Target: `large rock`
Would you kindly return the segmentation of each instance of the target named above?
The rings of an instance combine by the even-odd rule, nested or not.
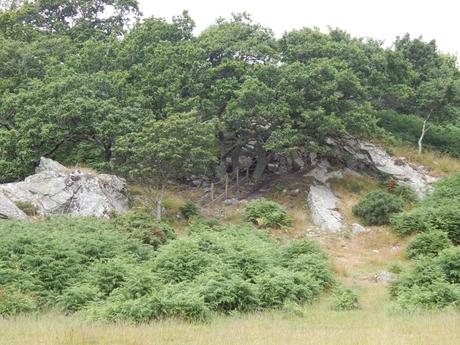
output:
[[[376,169],[385,174],[393,176],[397,180],[410,186],[421,196],[425,195],[427,191],[431,188],[431,185],[436,179],[428,174],[423,167],[414,165],[407,163],[404,159],[391,157],[385,150],[373,144],[367,142],[363,142],[360,144],[363,151],[367,152]]]
[[[406,184],[413,188],[420,196],[424,196],[431,188],[431,184],[436,181],[436,178],[430,176],[424,167],[408,163],[404,158],[398,157],[392,157],[382,148],[374,144],[356,139],[356,138],[349,137],[342,139],[334,139],[330,138],[326,141],[329,147],[329,155],[337,161],[341,161],[347,167],[356,171],[372,173],[378,173],[391,176],[402,183]]]
[[[26,214],[21,210],[9,199],[1,192],[0,193],[0,219],[26,219]]]
[[[334,194],[328,185],[322,184],[310,186],[310,190],[308,196],[308,202],[313,222],[324,230],[335,233],[341,230],[343,226],[342,221],[342,215],[337,211],[336,207],[339,200]]]
[[[11,202],[24,201],[29,202],[36,206],[40,215],[61,214],[69,214],[82,216],[108,217],[111,212],[124,213],[128,208],[128,196],[125,180],[113,175],[98,175],[88,171],[77,169],[69,169],[52,160],[42,157],[34,175],[28,177],[21,182],[0,185],[0,190]]]
[[[343,171],[341,170],[331,170],[331,167],[329,162],[325,160],[321,160],[323,161],[318,162],[316,166],[306,174],[303,176],[312,177],[316,180],[324,184],[325,183],[330,179],[333,178],[343,178]]]

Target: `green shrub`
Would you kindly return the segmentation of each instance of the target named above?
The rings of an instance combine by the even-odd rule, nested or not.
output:
[[[33,295],[24,293],[18,290],[0,288],[0,316],[10,316],[24,313],[28,313],[36,311],[38,306],[37,307],[36,299]]]
[[[206,304],[210,306],[211,309],[220,311],[227,313],[234,310],[243,311],[248,311],[256,309],[260,303],[258,294],[257,285],[245,280],[240,276],[236,274],[232,274],[232,271],[227,269],[222,270],[221,272],[211,272],[202,276],[200,279],[201,286],[199,292],[203,297]]]
[[[316,299],[321,294],[321,287],[317,280],[310,276],[302,273],[289,271],[288,269],[282,268],[277,268],[266,272],[258,278],[257,283],[260,295],[260,302],[263,307],[278,307],[284,305],[286,301],[293,301],[299,303],[309,303]]]
[[[144,322],[172,317],[190,320],[204,320],[214,313],[246,312],[260,309],[279,308],[288,303],[304,304],[312,301],[333,284],[334,280],[326,257],[319,247],[306,239],[282,245],[272,239],[269,234],[249,226],[211,225],[195,222],[189,236],[176,240],[171,240],[153,251],[151,246],[132,238],[124,225],[141,223],[138,227],[144,227],[145,223],[142,217],[128,215],[125,219],[108,220],[65,218],[53,218],[49,221],[29,222],[18,222],[6,221],[0,223],[0,293],[0,315],[5,316],[34,311],[42,311],[55,308],[71,313],[76,312],[88,318],[115,321]]]
[[[206,271],[207,267],[215,263],[215,258],[201,249],[198,240],[191,240],[187,238],[183,238],[172,242],[170,245],[164,246],[158,251],[154,264],[155,272],[158,272],[160,277],[167,283],[175,283],[192,280],[198,275]]]
[[[459,246],[454,248],[451,248],[443,251],[441,255],[436,259],[436,263],[440,266],[445,275],[448,282],[455,284],[460,284],[460,250]]]
[[[103,276],[95,275],[101,273],[95,268],[114,261],[122,262],[128,258],[130,263],[141,263],[153,257],[151,248],[129,238],[127,233],[115,230],[110,220],[98,220],[90,218],[79,218],[57,217],[47,221],[24,222],[6,221],[0,223],[0,285],[7,294],[8,307],[1,310],[0,315],[11,315],[13,311],[20,312],[35,309],[44,309],[58,306],[69,311],[75,311],[94,299],[95,290],[108,294],[119,285],[108,285],[108,281],[103,281]],[[25,303],[17,308],[11,308],[15,296],[21,296]],[[107,273],[116,274],[114,270],[120,266],[107,268]]]
[[[406,249],[406,256],[409,258],[415,258],[421,255],[432,256],[436,256],[439,252],[453,245],[449,238],[447,233],[442,231],[435,230],[428,232],[422,233],[416,236],[408,245]]]
[[[391,228],[397,235],[402,236],[406,236],[417,232],[421,232],[429,230],[429,225],[426,221],[426,211],[421,208],[415,208],[410,211],[397,214],[393,215],[390,220]]]
[[[63,310],[70,312],[74,312],[79,310],[89,303],[96,301],[101,297],[101,293],[96,286],[88,285],[79,285],[77,286],[71,286],[64,290],[62,294],[57,299],[58,305],[60,305]]]
[[[187,201],[181,208],[180,206],[180,211],[183,218],[187,220],[194,217],[199,217],[201,213],[197,205],[194,203],[190,201]]]
[[[457,286],[441,281],[436,281],[431,284],[426,286],[414,285],[407,289],[401,290],[396,299],[396,301],[400,308],[407,310],[426,309],[441,309],[450,306],[458,306],[460,302],[460,290]]]
[[[414,190],[414,189],[409,186],[405,184],[397,184],[391,191],[391,193],[402,198],[406,203],[413,203],[418,202],[419,198],[417,194]]]
[[[281,205],[273,201],[267,200],[263,198],[251,201],[246,207],[244,212],[245,220],[252,223],[262,227],[278,228],[291,225],[291,221],[288,215]]]
[[[421,206],[408,212],[400,213],[391,218],[391,223],[393,231],[399,235],[403,236],[417,232],[423,232],[437,230],[446,232],[451,240],[456,244],[460,243],[460,205],[455,204],[449,205],[443,205],[439,207],[427,207]]]
[[[456,174],[442,180],[435,184],[434,190],[411,211],[401,213],[393,217],[391,221],[393,231],[401,236],[410,234],[416,232],[423,232],[427,231],[438,230],[446,232],[454,244],[460,244],[460,174]]]
[[[360,307],[357,295],[351,289],[347,288],[340,288],[335,291],[332,297],[332,309],[339,311],[345,311],[359,309]]]
[[[352,209],[353,214],[363,218],[366,225],[381,225],[388,224],[390,220],[390,216],[403,210],[404,202],[402,198],[398,196],[382,191],[374,191],[367,195],[355,205]]]
[[[37,206],[32,203],[28,201],[16,201],[15,204],[19,209],[23,211],[26,215],[31,216],[35,216],[38,214],[38,210]]]
[[[171,240],[176,238],[175,230],[169,225],[163,222],[158,222],[153,216],[143,212],[132,212],[132,211],[116,217],[114,223],[117,229],[128,232],[131,238],[137,239],[146,244],[152,245],[155,249]]]
[[[443,251],[436,257],[423,257],[415,262],[411,269],[401,274],[397,280],[393,282],[389,289],[392,297],[400,308],[405,309],[439,309],[450,306],[455,307],[460,306],[460,247],[453,247]]]

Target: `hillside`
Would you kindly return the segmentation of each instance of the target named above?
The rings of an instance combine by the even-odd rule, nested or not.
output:
[[[337,27],[326,32],[306,27],[285,32],[280,38],[245,12],[218,19],[199,34],[188,11],[170,19],[142,16],[137,0],[4,0],[0,2],[0,345],[107,344],[305,344],[460,345],[460,71],[456,57],[439,51],[436,43],[402,33],[390,47],[375,39],[355,37]]]
[[[460,319],[460,314],[454,310],[405,312],[397,308],[389,294],[384,272],[396,277],[400,270],[407,270],[411,265],[405,254],[407,244],[411,238],[397,236],[388,226],[366,226],[368,231],[356,234],[346,229],[338,233],[329,233],[314,225],[309,215],[305,192],[312,180],[295,174],[282,176],[267,183],[255,193],[250,190],[244,195],[244,184],[240,192],[240,202],[227,203],[223,200],[200,207],[199,212],[224,224],[235,224],[242,229],[247,226],[244,217],[244,210],[250,201],[262,198],[277,201],[285,208],[292,222],[290,226],[279,229],[266,229],[271,237],[285,243],[295,242],[307,238],[319,244],[327,252],[333,272],[341,284],[354,290],[359,300],[359,310],[337,311],[331,309],[335,297],[328,293],[312,304],[287,303],[284,307],[265,311],[238,312],[227,315],[216,315],[206,322],[191,323],[176,319],[155,321],[146,325],[93,323],[80,315],[65,316],[55,309],[33,317],[25,315],[14,318],[0,320],[1,332],[0,344],[88,344],[94,342],[102,344],[148,343],[153,336],[160,344],[252,344],[256,343],[267,344],[372,344],[454,344],[458,334],[457,325]],[[339,209],[350,222],[362,222],[360,218],[352,214],[351,207],[371,191],[379,188],[380,181],[368,176],[350,176],[331,181],[332,189],[340,199]],[[176,217],[186,203],[192,201],[199,203],[202,198],[203,188],[175,185],[165,191],[164,203],[166,220],[175,230],[179,239],[189,237],[187,228],[191,222]],[[134,186],[130,186],[134,196],[134,209],[143,210],[149,202],[155,204],[155,199],[148,197],[144,189]],[[453,169],[442,173],[453,173],[458,171],[458,162],[443,156],[440,160]],[[439,171],[439,162],[433,161],[428,168],[431,172]],[[76,235],[85,222],[76,222],[72,231]],[[130,223],[118,222],[124,229],[124,223],[133,226],[140,220],[125,218]],[[95,227],[102,230],[94,221],[88,230]],[[427,158],[419,156],[419,161]],[[289,192],[299,189],[298,193]]]

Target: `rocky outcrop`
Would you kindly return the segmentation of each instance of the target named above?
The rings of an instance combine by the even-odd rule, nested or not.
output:
[[[9,199],[1,192],[0,193],[0,219],[26,219],[26,214],[21,210]]]
[[[342,221],[342,215],[337,210],[338,199],[331,190],[328,185],[322,184],[310,186],[310,190],[308,196],[308,204],[313,222],[324,230],[330,232],[337,232],[341,230],[343,226]]]
[[[124,213],[128,208],[128,196],[125,180],[114,175],[96,174],[89,171],[77,169],[69,169],[55,161],[42,157],[39,165],[36,169],[36,174],[30,176],[21,182],[0,185],[0,194],[12,203],[19,201],[32,203],[37,209],[38,214],[44,216],[54,214],[70,214],[80,216],[108,217],[111,212]]]
[[[382,148],[372,143],[349,137],[341,140],[332,139],[328,139],[329,152],[333,156],[335,160],[339,161],[347,167],[360,172],[373,173],[377,173],[391,176],[400,182],[411,186],[422,198],[430,189],[432,183],[436,181],[436,178],[430,176],[424,167],[409,163],[404,157],[392,157]]]
[[[331,170],[331,167],[328,161],[324,160],[320,162],[315,166],[315,167],[306,174],[303,176],[311,177],[315,179],[315,180],[324,184],[330,179],[333,178],[342,178],[343,176],[343,171],[341,170]]]
[[[401,183],[407,184],[415,190],[419,196],[423,197],[430,189],[432,184],[436,179],[428,174],[423,167],[411,164],[401,157],[392,157],[383,149],[374,144],[349,137],[344,139],[327,139],[328,150],[326,154],[320,157],[316,155],[310,157],[310,170],[303,176],[312,178],[313,182],[308,195],[308,204],[313,221],[316,225],[329,232],[337,232],[344,228],[343,219],[337,208],[339,200],[334,194],[327,182],[332,178],[341,178],[345,175],[352,175],[359,176],[360,174],[383,175],[391,176]],[[352,233],[366,232],[368,230],[357,224],[351,224]],[[334,168],[330,163],[334,161]]]

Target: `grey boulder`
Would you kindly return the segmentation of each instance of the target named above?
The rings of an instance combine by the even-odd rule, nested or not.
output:
[[[0,219],[26,219],[27,217],[25,213],[17,207],[15,203],[13,202],[8,198],[1,192],[0,193]]]
[[[111,212],[122,213],[128,209],[128,196],[125,180],[114,175],[96,174],[90,171],[77,168],[70,169],[50,159],[42,157],[39,165],[36,169],[36,174],[30,176],[21,182],[0,185],[0,190],[6,198],[14,203],[18,201],[29,202],[37,208],[39,215],[44,216],[54,214],[68,214],[80,216],[108,217]]]
[[[329,186],[320,184],[310,186],[310,190],[308,196],[308,204],[313,222],[322,229],[329,232],[335,233],[341,230],[343,226],[342,221],[342,215],[337,211],[336,207],[339,200],[332,191]]]

